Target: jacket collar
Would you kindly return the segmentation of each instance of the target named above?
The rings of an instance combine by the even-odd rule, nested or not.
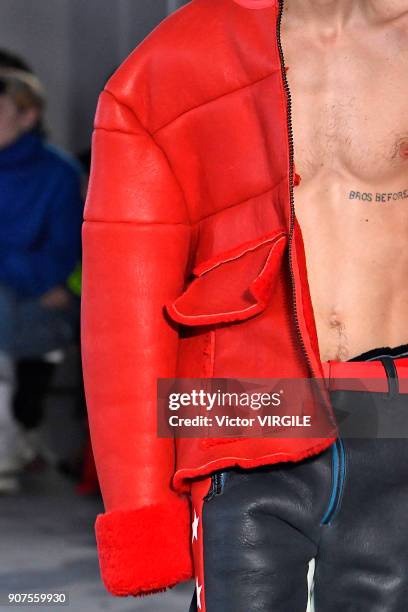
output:
[[[253,9],[260,9],[269,7],[273,6],[278,3],[279,0],[233,0],[238,4],[246,8]]]

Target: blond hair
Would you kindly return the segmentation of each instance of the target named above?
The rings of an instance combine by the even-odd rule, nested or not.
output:
[[[22,112],[34,108],[39,111],[39,118],[35,128],[40,134],[45,135],[44,117],[44,113],[46,105],[46,100],[45,91],[39,79],[33,74],[25,71],[12,68],[2,68],[0,70],[0,95],[6,95],[10,97],[18,110]]]

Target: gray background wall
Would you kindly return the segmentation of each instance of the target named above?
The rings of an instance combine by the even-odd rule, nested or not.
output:
[[[97,96],[108,76],[139,42],[168,14],[184,4],[187,0],[0,0],[0,46],[8,48],[24,55],[43,82],[48,92],[48,123],[51,130],[52,141],[72,151],[78,151],[88,147]]]

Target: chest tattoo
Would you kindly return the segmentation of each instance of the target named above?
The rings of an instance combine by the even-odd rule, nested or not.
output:
[[[397,201],[404,200],[408,199],[408,189],[404,189],[404,190],[392,192],[363,192],[355,190],[350,190],[348,194],[348,199],[352,200],[356,200],[368,202],[389,203]]]

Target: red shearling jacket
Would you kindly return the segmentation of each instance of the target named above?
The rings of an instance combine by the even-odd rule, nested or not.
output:
[[[295,173],[288,87],[280,37],[281,3],[276,0],[192,0],[153,30],[110,79],[100,97],[95,123],[91,177],[83,224],[82,348],[84,380],[92,442],[105,508],[95,525],[102,577],[108,590],[117,595],[136,595],[157,592],[192,577],[189,482],[228,465],[251,467],[283,461],[296,461],[327,448],[337,436],[329,405],[325,435],[317,438],[213,439],[166,439],[156,436],[156,378],[185,377],[299,378],[323,376],[309,291],[301,232],[294,213],[294,193],[300,177]]]

